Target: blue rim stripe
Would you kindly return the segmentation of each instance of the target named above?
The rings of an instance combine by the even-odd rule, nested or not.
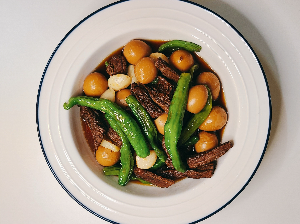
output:
[[[36,120],[38,136],[40,144],[43,154],[48,166],[55,178],[61,186],[68,194],[71,198],[75,200],[78,204],[91,213],[96,216],[110,223],[117,224],[117,223],[100,215],[87,207],[76,198],[63,184],[56,174],[51,165],[47,157],[42,141],[39,128],[39,118],[38,114],[39,110],[39,102],[40,94],[44,78],[46,74],[48,68],[51,61],[58,49],[65,40],[78,26],[91,17],[105,9],[120,3],[129,1],[131,0],[122,0],[110,4],[99,9],[95,11],[83,19],[70,30],[59,43],[51,55],[46,65],[40,82],[37,96],[36,109]],[[266,140],[263,152],[257,165],[249,179],[237,194],[233,196],[233,198],[220,208],[214,212],[200,219],[190,223],[190,224],[194,224],[202,221],[212,216],[217,213],[223,209],[233,201],[246,187],[250,182],[257,171],[260,165],[265,154],[269,139],[271,130],[272,116],[272,108],[270,91],[266,76],[264,71],[262,65],[253,49],[249,43],[244,37],[234,26],[221,16],[209,9],[199,4],[192,2],[188,0],[178,0],[180,1],[188,3],[204,9],[205,10],[210,12],[218,17],[227,23],[245,42],[249,47],[254,55],[260,67],[263,74],[268,93],[270,114],[269,115],[269,126]]]

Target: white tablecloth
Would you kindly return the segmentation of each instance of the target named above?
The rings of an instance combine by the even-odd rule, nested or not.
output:
[[[38,138],[36,124],[36,107],[37,93],[42,73],[51,54],[59,42],[69,30],[83,18],[99,8],[113,2],[109,0],[46,0],[42,1],[32,0],[1,0],[0,5],[0,83],[1,104],[0,115],[0,146],[1,150],[0,161],[0,223],[12,223],[16,224],[35,223],[51,224],[56,223],[107,223],[91,214],[75,202],[61,187],[51,173],[44,159]],[[299,120],[300,108],[300,73],[300,1],[294,0],[254,0],[250,1],[232,0],[196,0],[196,2],[216,12],[237,28],[248,41],[258,55],[267,76],[272,97],[273,113],[272,129],[269,144],[263,160],[256,174],[248,186],[235,200],[222,210],[201,223],[210,224],[220,223],[224,224],[241,223],[245,224],[262,223],[280,224],[285,223],[300,223],[300,217],[300,124]]]

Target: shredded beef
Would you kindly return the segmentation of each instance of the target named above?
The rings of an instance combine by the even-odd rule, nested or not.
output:
[[[226,153],[229,149],[233,147],[233,146],[232,142],[228,141],[229,142],[224,143],[219,146],[215,148],[201,153],[195,154],[189,157],[188,156],[187,162],[188,166],[193,169],[204,165],[209,163],[217,159]]]
[[[149,182],[154,185],[161,188],[167,188],[176,183],[174,182],[176,181],[169,179],[165,178],[147,170],[142,169],[135,167],[134,170],[134,174],[138,177],[144,180]]]
[[[109,60],[108,60],[107,64],[106,71],[110,76],[118,74],[126,74],[127,72],[127,63],[126,58],[122,55],[115,55]]]
[[[168,63],[160,58],[158,58],[155,62],[155,67],[159,69],[163,76],[167,77],[167,78],[176,82],[178,82],[178,81],[180,77],[174,69],[172,69]]]
[[[155,104],[148,94],[148,93],[144,86],[136,83],[132,83],[131,86],[131,93],[136,97],[140,104],[144,107],[151,117],[155,119],[156,118],[163,114],[164,112],[159,106]]]
[[[174,86],[169,82],[167,80],[160,76],[157,77],[157,82],[148,86],[146,86],[146,88],[150,96],[155,103],[159,106],[167,113],[168,113],[170,104],[171,102],[174,91]]]
[[[92,109],[88,107],[80,106],[80,116],[87,128],[86,131],[90,140],[91,143],[93,147],[94,152],[95,152],[103,139],[107,129],[107,127],[104,121],[104,117],[102,112]]]

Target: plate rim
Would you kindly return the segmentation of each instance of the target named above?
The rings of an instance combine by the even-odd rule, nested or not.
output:
[[[45,66],[40,82],[37,95],[36,108],[36,117],[37,131],[39,140],[43,155],[50,170],[55,178],[61,186],[68,194],[71,198],[75,200],[78,204],[91,213],[101,219],[108,222],[113,223],[118,223],[103,216],[94,211],[86,206],[71,193],[59,178],[49,162],[42,140],[41,135],[39,124],[39,105],[40,95],[44,79],[48,68],[52,60],[59,48],[72,32],[79,26],[84,22],[94,15],[108,8],[121,3],[126,2],[132,0],[121,0],[112,3],[100,8],[95,11],[91,13],[81,20],[74,26],[70,30],[61,40],[55,48]],[[268,129],[265,143],[264,148],[261,155],[259,160],[256,166],[248,180],[243,186],[228,202],[218,209],[210,214],[195,221],[190,223],[197,223],[206,219],[212,216],[217,213],[223,209],[228,205],[245,189],[252,179],[256,173],[261,163],[267,148],[270,136],[272,119],[272,107],[271,96],[267,78],[261,63],[258,57],[250,44],[242,34],[229,22],[224,18],[218,14],[202,5],[188,0],[179,0],[179,1],[188,3],[194,5],[203,9],[211,13],[219,18],[232,28],[243,40],[250,49],[250,50],[257,62],[263,75],[268,95],[269,111],[269,118]]]

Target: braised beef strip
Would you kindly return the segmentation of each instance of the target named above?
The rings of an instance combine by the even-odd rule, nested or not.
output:
[[[194,170],[190,169],[183,173],[178,171],[173,168],[169,168],[165,169],[166,168],[158,169],[156,172],[156,174],[166,178],[175,180],[178,179],[187,177],[188,178],[198,179],[203,178],[211,178],[213,175],[216,168],[217,161],[213,161],[213,162],[204,165]]]
[[[145,86],[150,96],[155,103],[159,106],[167,113],[168,113],[170,104],[171,102],[174,91],[174,86],[164,78],[160,76],[157,77],[157,81],[156,83]]]
[[[217,165],[217,160],[215,160],[211,162],[198,167],[197,166],[197,170],[204,170],[202,171],[209,170],[215,170]]]
[[[186,172],[182,173],[174,169],[167,169],[163,170],[163,169],[158,171],[158,174],[163,177],[174,180],[187,177],[188,178],[196,179],[205,178],[211,178],[213,175],[214,174],[214,170],[187,170]]]
[[[147,91],[143,85],[140,85],[136,83],[132,83],[131,86],[131,94],[132,94],[136,97],[139,102],[146,110],[149,113],[150,117],[155,119],[156,118],[163,114],[164,112],[158,105],[154,103],[150,96],[149,96]]]
[[[127,69],[128,69],[127,65],[127,61],[125,57],[122,55],[114,55],[112,58],[107,61],[106,71],[110,76],[118,74],[127,74]]]
[[[120,137],[117,133],[113,128],[109,127],[109,128],[106,134],[107,134],[107,136],[111,139],[113,143],[119,147],[123,146],[122,145],[122,141]]]
[[[167,188],[176,183],[174,182],[176,181],[162,177],[150,171],[142,169],[135,167],[134,170],[134,174],[138,177],[144,180],[149,182],[154,185],[161,188]]]
[[[228,141],[213,149],[200,153],[195,154],[189,157],[188,156],[187,162],[188,166],[193,169],[194,169],[209,163],[217,159],[226,153],[229,149],[233,147],[233,143],[229,141]]]
[[[107,126],[104,121],[104,117],[102,112],[92,109],[88,107],[80,106],[80,116],[83,122],[86,127],[86,136],[90,137],[89,141],[93,146],[92,150],[95,152],[103,139],[107,129],[108,129]]]
[[[211,178],[213,176],[214,172],[214,170],[204,170],[206,171],[200,170],[187,170],[185,173],[188,178],[198,179],[203,178]]]
[[[177,179],[186,177],[185,173],[180,172],[174,169],[166,168],[168,169],[160,169],[156,171],[156,175],[157,174],[165,178],[176,180]]]
[[[180,77],[174,69],[172,69],[168,63],[160,58],[159,58],[155,61],[155,65],[157,69],[161,72],[163,76],[167,77],[167,78],[176,82],[178,82],[178,81]]]
[[[166,166],[171,169],[175,169],[174,168],[171,157],[170,156],[166,147],[165,143],[165,139],[163,137],[162,143],[162,147],[165,152],[167,156],[167,158],[165,162]]]

